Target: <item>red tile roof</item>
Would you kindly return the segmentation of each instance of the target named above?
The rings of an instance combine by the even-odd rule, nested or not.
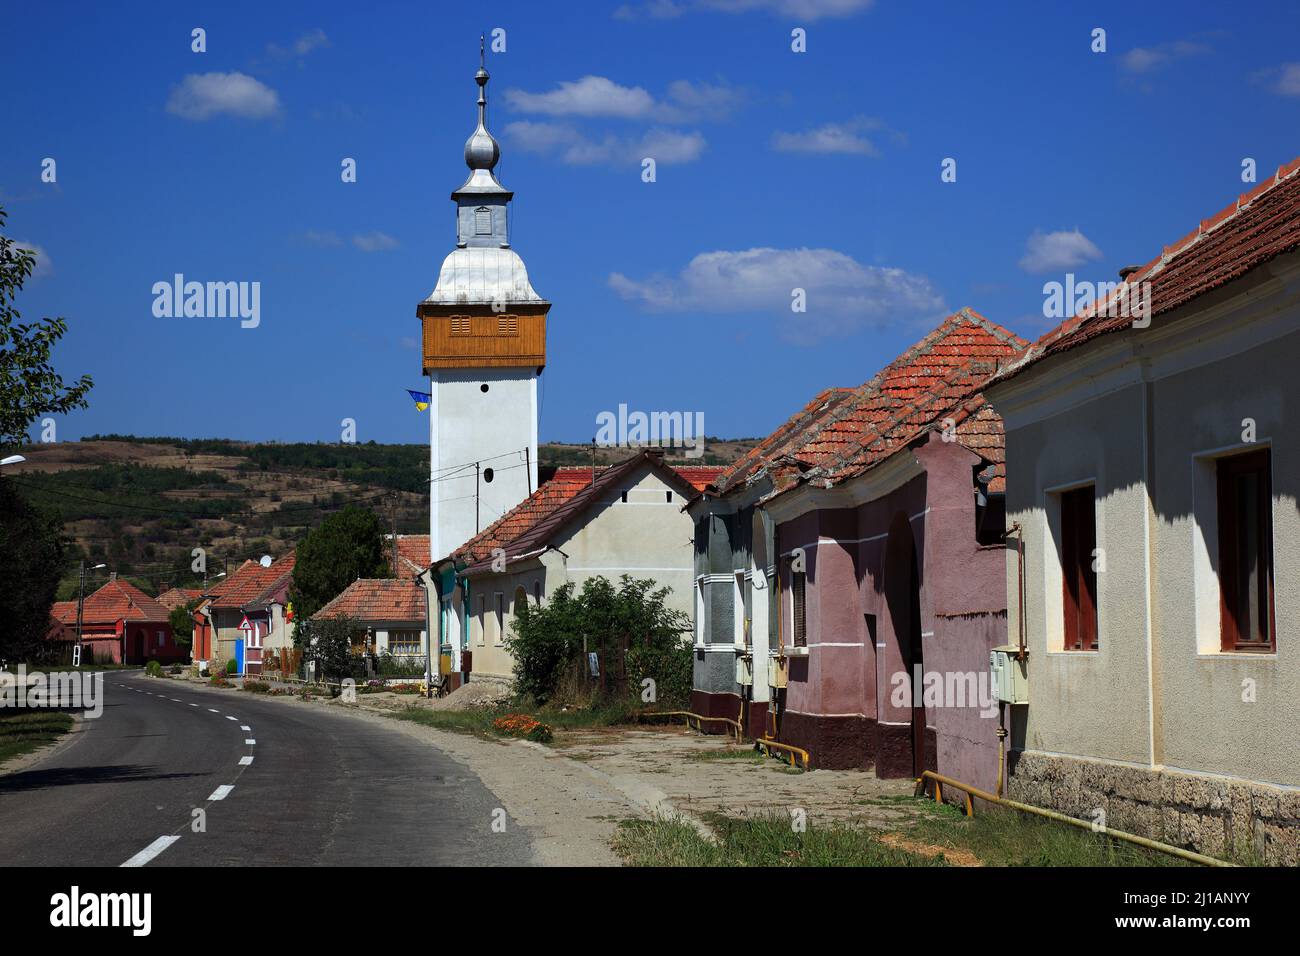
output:
[[[173,587],[159,595],[157,599],[159,603],[170,610],[189,603],[202,595],[202,589]]]
[[[448,556],[460,563],[474,562],[488,555],[496,548],[501,548],[530,529],[592,482],[593,471],[590,467],[559,468],[553,477],[544,483],[526,499]]]
[[[296,552],[290,551],[287,555],[272,563],[271,567],[263,567],[259,562],[247,561],[232,575],[216,588],[210,589],[209,594],[217,593],[210,606],[217,609],[237,609],[256,603],[269,592],[280,586],[293,570]]]
[[[402,577],[421,572],[431,564],[431,535],[397,534],[398,562],[403,566],[393,572]],[[391,554],[391,534],[386,539],[386,548]]]
[[[170,611],[156,600],[128,582],[114,578],[92,594],[84,599],[82,615],[84,623],[105,624],[114,623],[119,620],[165,623],[169,620]],[[71,622],[75,624],[75,603]]]
[[[1278,256],[1300,248],[1300,157],[1277,170],[1276,174],[1216,214],[1200,222],[1197,227],[1127,278],[1127,283],[1106,300],[1093,303],[1040,338],[1021,360],[999,374],[996,380],[1008,379],[1045,357],[1067,351],[1100,336],[1132,328],[1133,318],[1128,314],[1106,315],[1125,311],[1107,307],[1131,287],[1150,282],[1150,312],[1152,319],[1226,284]]]
[[[417,624],[423,629],[426,616],[424,589],[411,578],[397,579],[357,579],[339,595],[315,613],[311,619],[347,617],[366,623],[379,623],[388,622]]]
[[[531,496],[484,531],[456,550],[450,557],[468,570],[480,570],[489,566],[493,549],[504,549],[509,562],[544,548],[552,535],[589,506],[599,501],[603,493],[638,468],[648,464],[688,500],[700,494],[697,483],[706,484],[716,472],[716,466],[675,466],[664,463],[660,455],[652,451],[643,451],[618,464],[598,471],[593,483],[591,468],[563,468]]]
[[[77,614],[77,600],[55,602],[51,608],[51,617],[61,624],[75,626]]]
[[[978,391],[998,368],[1023,352],[1029,343],[972,310],[962,308],[860,387],[826,389],[714,483],[714,494],[724,494],[763,473],[771,479],[778,494],[807,479],[828,487],[860,474],[882,462],[926,432],[951,420],[958,442],[999,466],[990,489],[1002,491],[1003,442],[1001,421]]]

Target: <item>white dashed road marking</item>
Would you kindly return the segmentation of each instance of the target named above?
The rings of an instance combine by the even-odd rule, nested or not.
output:
[[[243,766],[247,766],[252,764],[254,760],[253,756],[244,756],[239,760],[239,764]]]
[[[208,708],[209,712],[215,713],[219,713],[220,712],[216,709],[212,708]]]
[[[233,785],[221,785],[209,796],[208,800],[211,801],[223,800],[234,789]]]
[[[160,836],[147,847],[123,863],[120,867],[143,867],[171,845],[181,838],[177,835]]]
[[[247,725],[241,725],[240,728],[243,731],[251,731],[251,727]]]
[[[256,745],[256,740],[252,738],[249,738],[244,741],[245,745]]]

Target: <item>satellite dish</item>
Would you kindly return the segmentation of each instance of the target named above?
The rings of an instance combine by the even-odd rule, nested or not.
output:
[[[269,568],[273,563],[273,558],[269,555],[263,555],[259,562],[262,567]]]

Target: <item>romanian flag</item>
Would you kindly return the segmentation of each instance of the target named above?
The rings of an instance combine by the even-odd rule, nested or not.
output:
[[[422,412],[428,409],[431,401],[431,394],[407,389],[408,393],[414,402],[418,410]]]

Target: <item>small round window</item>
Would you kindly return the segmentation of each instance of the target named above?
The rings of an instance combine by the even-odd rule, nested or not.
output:
[[[492,483],[494,476],[494,470],[491,468],[486,468],[483,473],[483,478],[486,483]]]

